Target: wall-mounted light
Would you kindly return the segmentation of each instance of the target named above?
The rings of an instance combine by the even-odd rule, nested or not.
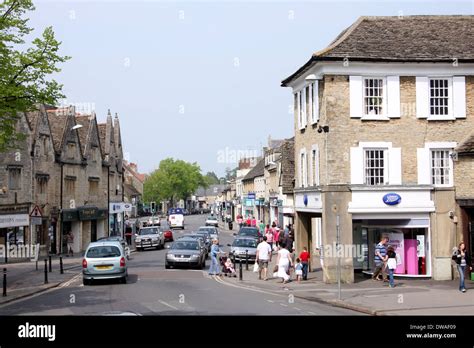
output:
[[[329,126],[319,126],[318,130],[316,131],[319,133],[323,133],[321,132],[328,133],[329,131]]]

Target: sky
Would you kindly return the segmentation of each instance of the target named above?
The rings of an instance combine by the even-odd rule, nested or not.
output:
[[[87,0],[83,1],[36,0],[36,10],[28,15],[37,37],[46,26],[53,26],[56,36],[62,43],[60,53],[73,58],[61,65],[62,71],[53,77],[64,86],[63,91],[67,98],[61,103],[75,105],[77,112],[95,110],[99,122],[105,122],[108,110],[119,115],[125,159],[138,164],[139,171],[147,173],[157,168],[161,159],[169,157],[199,163],[203,172],[213,171],[222,177],[227,167],[235,167],[235,159],[240,155],[260,155],[270,136],[274,139],[293,137],[292,90],[280,86],[282,80],[291,74],[308,60],[312,53],[325,47],[343,30],[349,26],[360,16],[394,16],[430,14],[474,14],[474,0],[458,1],[284,1],[280,0],[234,1]]]

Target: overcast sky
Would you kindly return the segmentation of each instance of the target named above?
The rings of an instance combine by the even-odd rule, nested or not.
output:
[[[37,10],[30,14],[30,24],[38,30],[52,24],[58,39],[62,41],[61,54],[72,56],[56,79],[63,84],[68,104],[74,104],[81,110],[95,109],[99,122],[105,121],[107,109],[119,114],[125,155],[132,161],[137,162],[141,172],[149,172],[157,167],[161,159],[172,157],[199,163],[203,171],[213,171],[222,176],[226,167],[234,167],[233,161],[238,153],[259,154],[269,135],[276,139],[293,137],[293,120],[289,111],[292,100],[290,89],[280,87],[280,82],[308,60],[313,52],[323,48],[361,15],[462,14],[474,14],[474,1],[345,1],[149,1],[52,1],[40,0],[35,2]]]

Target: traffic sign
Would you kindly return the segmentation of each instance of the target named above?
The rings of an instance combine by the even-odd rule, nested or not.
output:
[[[37,217],[41,218],[42,216],[41,210],[40,209],[38,205],[35,205],[33,209],[30,214],[30,217]]]

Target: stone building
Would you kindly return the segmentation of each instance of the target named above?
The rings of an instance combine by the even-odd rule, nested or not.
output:
[[[242,180],[243,188],[243,217],[252,216],[259,220],[263,220],[264,211],[265,187],[265,180],[264,173],[265,161],[263,158],[259,158],[257,164],[246,174]]]
[[[458,210],[455,198],[464,196],[458,189],[459,175],[453,175],[455,147],[472,133],[474,125],[474,56],[472,16],[406,16],[400,17],[362,17],[342,33],[326,48],[313,54],[309,61],[282,82],[282,86],[292,88],[294,101],[296,186],[295,190],[296,236],[297,252],[305,245],[311,246],[313,267],[322,264],[324,281],[336,282],[336,242],[339,229],[342,252],[342,280],[348,282],[354,281],[354,271],[370,273],[373,268],[374,246],[382,236],[388,236],[399,254],[398,266],[395,273],[406,277],[425,277],[439,280],[452,279],[451,250],[458,241],[455,215]],[[469,166],[469,159],[461,166]]]

